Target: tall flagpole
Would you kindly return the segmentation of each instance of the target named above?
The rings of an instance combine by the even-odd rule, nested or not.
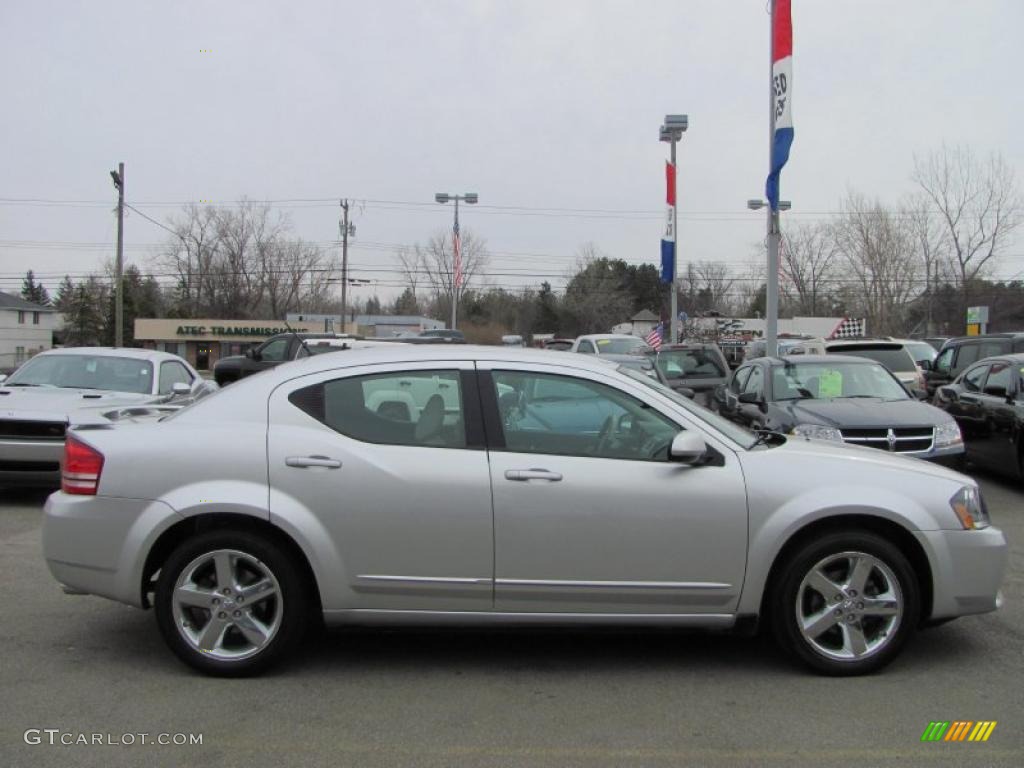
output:
[[[773,356],[777,354],[779,248],[779,215],[777,205],[768,204],[767,209],[767,264],[766,297],[766,356]],[[771,0],[769,32],[770,39],[769,56],[769,174],[773,173],[776,118],[774,70],[775,54],[775,22],[776,0]]]

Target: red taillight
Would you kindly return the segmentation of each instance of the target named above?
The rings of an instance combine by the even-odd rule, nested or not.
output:
[[[104,460],[103,455],[94,448],[80,441],[69,435],[66,440],[64,452],[61,489],[64,493],[83,495],[96,495]]]

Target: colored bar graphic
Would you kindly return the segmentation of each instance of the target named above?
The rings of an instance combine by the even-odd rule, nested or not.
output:
[[[955,742],[970,741],[979,742],[988,741],[998,721],[930,721],[921,737],[921,742],[933,742],[940,741]]]

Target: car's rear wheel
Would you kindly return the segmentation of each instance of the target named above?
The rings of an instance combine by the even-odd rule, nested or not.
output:
[[[155,612],[162,635],[175,654],[186,663],[206,673],[225,676],[255,675],[281,659],[299,642],[307,620],[309,608],[302,576],[289,553],[269,539],[247,531],[216,530],[188,539],[175,549],[162,567],[156,590]]]
[[[913,568],[898,548],[884,538],[869,532],[850,531],[830,534],[805,544],[783,566],[772,596],[772,625],[778,643],[815,670],[828,675],[854,675],[872,672],[891,662],[917,627],[920,611],[920,589]]]

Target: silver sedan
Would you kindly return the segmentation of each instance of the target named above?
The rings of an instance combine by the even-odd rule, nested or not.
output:
[[[1008,551],[1003,534],[990,523],[977,483],[948,469],[867,449],[769,433],[753,436],[642,374],[585,357],[506,348],[403,346],[312,357],[251,377],[156,423],[83,427],[70,431],[63,463],[63,488],[45,504],[44,551],[50,570],[64,588],[154,609],[160,630],[173,652],[196,669],[219,675],[254,674],[293,652],[312,617],[340,624],[506,624],[652,625],[748,631],[767,624],[783,647],[819,672],[836,675],[868,673],[892,661],[919,625],[996,610]]]

